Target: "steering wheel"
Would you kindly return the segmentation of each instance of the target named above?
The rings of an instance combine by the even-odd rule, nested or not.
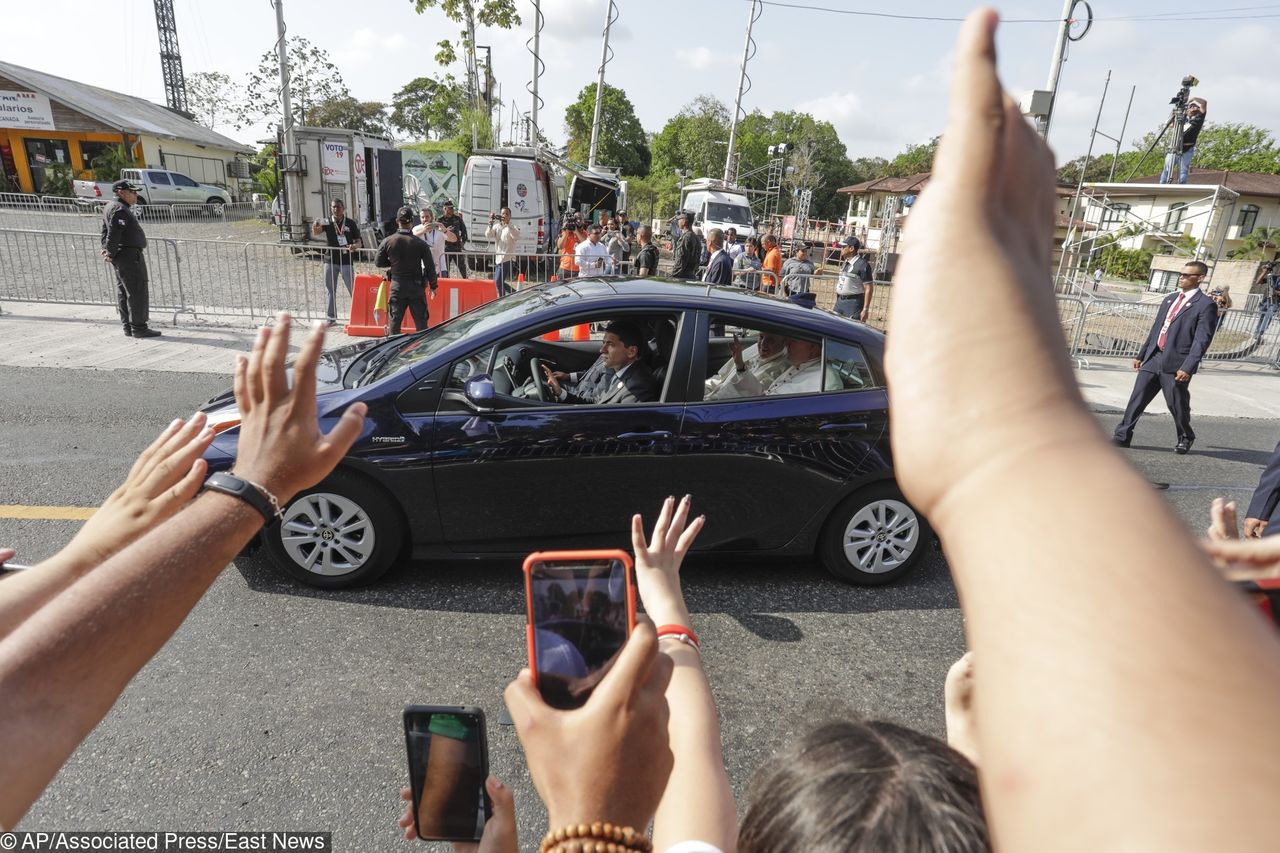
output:
[[[538,393],[539,399],[543,402],[554,402],[555,399],[543,373],[541,360],[537,357],[531,357],[530,362],[530,368],[533,380]]]

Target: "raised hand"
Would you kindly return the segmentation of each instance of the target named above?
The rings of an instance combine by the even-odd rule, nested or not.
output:
[[[315,378],[317,360],[324,343],[325,325],[316,322],[295,361],[292,388],[288,381],[285,367],[291,323],[290,314],[281,312],[274,328],[261,328],[248,358],[237,358],[234,383],[235,395],[242,417],[234,474],[268,489],[283,506],[299,491],[317,483],[329,473],[358,437],[367,408],[363,402],[352,403],[328,435],[321,434],[317,418]]]
[[[638,591],[646,612],[657,624],[688,624],[689,615],[682,594],[679,572],[683,559],[705,523],[705,516],[700,516],[686,524],[691,505],[691,496],[685,495],[678,504],[672,496],[665,500],[648,543],[645,538],[642,517],[638,514],[633,516],[631,533],[635,560]]]
[[[492,804],[492,814],[484,828],[481,839],[478,843],[453,842],[454,853],[518,853],[518,837],[513,792],[495,776],[491,775],[484,782]],[[417,836],[414,818],[411,787],[403,787],[400,793],[401,799],[405,801],[405,812],[398,821],[398,825],[404,832],[405,840],[416,840]]]
[[[188,421],[176,419],[139,456],[123,482],[88,520],[60,555],[72,559],[86,568],[99,564],[178,511],[197,493],[204,479],[207,466],[201,456],[213,439],[213,432],[205,427],[206,415],[198,413]]]

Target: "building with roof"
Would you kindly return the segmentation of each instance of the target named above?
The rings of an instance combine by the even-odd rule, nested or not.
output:
[[[2,191],[44,194],[45,170],[57,164],[69,164],[76,177],[87,177],[93,159],[114,146],[123,145],[139,166],[180,171],[199,182],[231,187],[236,168],[227,166],[238,158],[253,153],[253,149],[199,124],[181,114],[141,98],[119,93],[5,62],[0,62],[0,167],[3,173]]]

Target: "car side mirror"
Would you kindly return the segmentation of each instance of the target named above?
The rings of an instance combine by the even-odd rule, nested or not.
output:
[[[479,411],[490,411],[496,395],[494,383],[491,377],[485,373],[466,380],[464,387],[464,394],[467,400]]]

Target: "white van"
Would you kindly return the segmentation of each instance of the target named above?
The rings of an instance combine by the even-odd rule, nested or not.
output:
[[[740,242],[756,234],[750,203],[746,195],[736,191],[734,187],[712,179],[699,179],[685,185],[682,191],[681,209],[694,213],[694,227],[700,228],[704,236],[712,227],[725,230],[733,227]]]
[[[558,219],[559,203],[550,164],[539,158],[533,148],[512,148],[499,151],[478,151],[468,158],[465,164],[457,207],[466,224],[469,239],[465,246],[466,251],[486,252],[494,250],[493,242],[486,235],[491,213],[496,214],[505,206],[511,209],[513,222],[522,232],[516,247],[517,253],[527,255],[543,254],[552,252],[553,226]]]

